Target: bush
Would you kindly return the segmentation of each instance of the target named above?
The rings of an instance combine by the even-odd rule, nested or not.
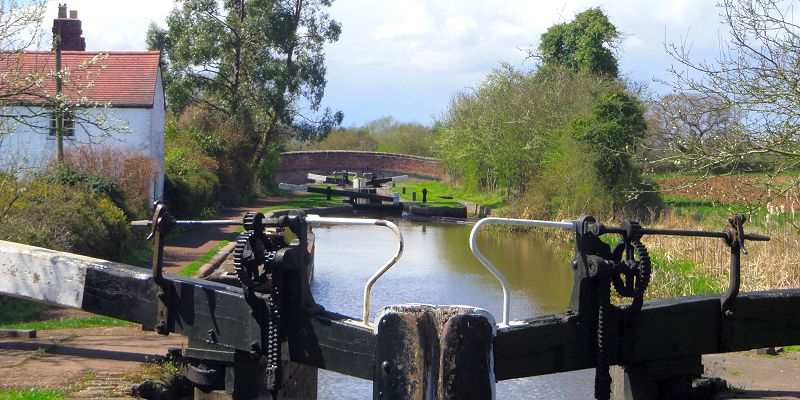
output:
[[[83,184],[68,185],[40,177],[30,181],[21,182],[15,187],[4,185],[0,195],[5,211],[0,217],[0,239],[116,261],[121,259],[128,253],[140,247],[143,243],[133,233],[123,211],[119,208],[106,196],[90,190]]]
[[[170,210],[176,217],[183,218],[191,218],[200,216],[205,208],[214,204],[219,187],[219,182],[216,176],[208,170],[200,170],[193,173],[181,175],[166,175],[164,192],[165,201]]]
[[[511,202],[510,209],[525,218],[544,219],[556,217],[573,217],[581,215],[593,215],[599,217],[609,216],[613,209],[613,198],[605,188],[594,167],[594,162],[586,145],[573,138],[568,132],[561,131],[556,134],[544,155],[536,178],[529,182],[526,192]]]
[[[150,196],[158,169],[158,164],[156,160],[141,153],[130,151],[122,152],[118,149],[107,147],[80,146],[72,148],[65,153],[64,165],[70,170],[59,179],[66,179],[65,183],[74,184],[76,179],[88,184],[93,190],[105,193],[131,218],[146,217],[150,212]]]
[[[191,218],[200,216],[203,210],[216,202],[218,194],[219,180],[213,171],[217,169],[219,164],[204,151],[202,144],[197,141],[198,137],[208,135],[202,135],[194,128],[183,124],[179,125],[172,121],[167,123],[166,138],[164,199],[173,214],[182,218]],[[188,116],[199,118],[195,113]]]
[[[126,214],[130,215],[126,202],[126,196],[117,183],[103,176],[91,175],[65,164],[60,166],[52,166],[39,174],[39,178],[45,182],[51,184],[60,184],[72,187],[88,188],[97,195],[105,196],[109,199]]]

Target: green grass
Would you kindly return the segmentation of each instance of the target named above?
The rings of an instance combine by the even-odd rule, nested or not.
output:
[[[293,196],[286,201],[282,203],[264,208],[265,209],[259,210],[263,213],[271,211],[285,209],[303,209],[329,207],[341,206],[344,204],[341,199],[334,196],[331,200],[327,200],[326,195],[314,193],[309,193],[296,196]],[[288,192],[281,191],[283,195]]]
[[[789,351],[800,351],[800,345],[793,345],[789,346],[784,346],[784,350]]]
[[[46,304],[25,300],[4,296],[0,296],[0,326],[7,324],[21,322],[49,308]]]
[[[29,389],[0,389],[0,400],[54,400],[63,398],[66,394],[64,391],[51,389],[37,389],[31,388]]]
[[[223,240],[217,244],[211,249],[206,253],[196,260],[187,265],[176,273],[179,275],[184,276],[195,276],[198,272],[201,266],[210,261],[220,250],[222,248],[231,242],[228,240]]]
[[[0,325],[0,328],[7,329],[27,329],[40,330],[65,329],[99,327],[114,326],[133,326],[133,323],[104,316],[95,315],[87,317],[76,317],[55,319],[40,321],[9,323]]]
[[[460,206],[456,199],[479,204],[494,209],[500,208],[507,205],[502,193],[489,191],[475,192],[447,185],[441,182],[431,181],[417,181],[415,182],[399,182],[393,190],[400,193],[401,199],[407,201],[411,201],[412,197],[412,192],[417,192],[417,201],[421,203],[422,197],[422,188],[428,189],[427,198],[429,207],[447,207]],[[438,198],[443,195],[446,196],[452,196],[453,200]],[[402,194],[402,187],[406,187],[406,193]]]
[[[659,297],[669,297],[721,293],[724,289],[723,285],[719,282],[697,270],[697,266],[694,262],[686,260],[669,260],[657,251],[649,251],[653,268],[653,282],[647,292],[656,292]]]
[[[705,200],[691,199],[684,197],[667,195],[663,197],[664,203],[672,208],[678,215],[690,217],[697,222],[713,224],[721,229],[726,226],[727,217],[741,212],[749,218],[748,226],[751,228],[764,228],[767,219],[768,211],[766,207],[751,208],[746,206]],[[781,227],[792,222],[791,213],[788,211],[784,213],[773,214],[769,216],[771,223],[775,226]]]

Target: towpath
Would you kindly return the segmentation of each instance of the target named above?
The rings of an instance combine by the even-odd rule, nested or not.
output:
[[[172,238],[168,238],[165,246],[163,263],[165,272],[175,273],[207,253],[222,240],[231,240],[238,226],[211,226],[188,230],[178,233]],[[268,197],[259,197],[249,202],[245,206],[224,208],[208,219],[241,219],[244,214],[249,211],[257,211],[276,204],[286,201],[288,197],[284,196],[272,196]]]

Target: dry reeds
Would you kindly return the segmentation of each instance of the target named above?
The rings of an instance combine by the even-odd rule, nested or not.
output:
[[[728,286],[730,250],[723,240],[687,237],[648,236],[644,240],[654,256],[654,277],[648,294],[653,298],[721,292]],[[771,240],[767,242],[747,242],[748,255],[741,254],[741,291],[749,291],[800,287],[800,270],[794,260],[800,251],[800,239],[791,214],[770,207],[766,216],[756,216],[746,226],[746,230],[771,236]],[[674,212],[669,212],[657,221],[657,226],[664,228],[710,230],[720,231],[726,227],[725,220],[706,219],[699,223],[693,217],[681,216]]]

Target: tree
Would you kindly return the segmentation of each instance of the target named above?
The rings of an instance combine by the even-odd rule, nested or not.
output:
[[[739,125],[740,117],[736,110],[725,107],[719,99],[713,96],[685,93],[671,93],[651,102],[649,106],[649,133],[644,146],[645,158],[658,166],[662,166],[668,169],[680,169],[684,153],[703,148],[711,150],[716,154],[716,149],[725,146],[725,142],[735,142],[741,140],[733,135],[741,131]],[[698,166],[703,168],[712,166]]]
[[[596,158],[594,162],[598,175],[608,189],[612,191],[624,190],[634,185],[624,178],[639,177],[632,161],[632,154],[638,142],[643,138],[647,126],[644,117],[643,107],[637,99],[624,91],[622,87],[615,87],[611,86],[596,96],[591,113],[588,118],[578,118],[570,122],[571,133],[577,138],[589,145]]]
[[[771,161],[774,171],[779,172],[800,166],[800,67],[800,27],[793,19],[793,1],[766,0],[723,0],[720,4],[722,21],[730,36],[721,39],[720,54],[711,61],[694,61],[686,43],[668,45],[667,50],[679,64],[670,68],[674,81],[668,83],[685,98],[713,99],[713,105],[706,110],[713,114],[734,113],[738,115],[737,124],[729,126],[721,137],[715,133],[685,141],[675,141],[671,146],[683,166],[703,172],[721,168],[729,169],[742,161],[757,158]]]
[[[545,67],[552,65],[561,65],[575,72],[581,72],[607,76],[613,78],[618,77],[618,63],[612,51],[618,47],[620,34],[600,8],[590,8],[576,15],[573,21],[552,26],[541,37],[537,56]]]
[[[211,0],[186,0],[178,2],[168,17],[166,31],[152,24],[148,34],[148,47],[164,50],[169,70],[167,93],[172,110],[178,114],[191,105],[196,105],[217,116],[219,120],[229,122],[242,131],[247,147],[246,165],[255,180],[268,155],[281,141],[282,137],[294,135],[306,138],[323,135],[341,122],[342,115],[325,110],[321,118],[315,119],[303,112],[303,107],[312,112],[318,112],[326,83],[323,47],[324,43],[337,41],[342,27],[323,10],[331,5],[331,0],[230,0],[222,2]]]
[[[534,72],[519,72],[508,66],[490,74],[473,92],[460,94],[454,98],[436,130],[436,149],[450,173],[470,188],[502,188],[515,197],[510,203],[525,217],[573,217],[584,213],[601,214],[633,211],[634,207],[654,205],[630,201],[644,188],[640,173],[632,157],[645,132],[644,108],[636,96],[628,91],[617,75],[617,61],[610,49],[615,47],[618,33],[600,9],[590,9],[577,15],[574,21],[553,26],[543,35],[538,54],[541,64]]]

